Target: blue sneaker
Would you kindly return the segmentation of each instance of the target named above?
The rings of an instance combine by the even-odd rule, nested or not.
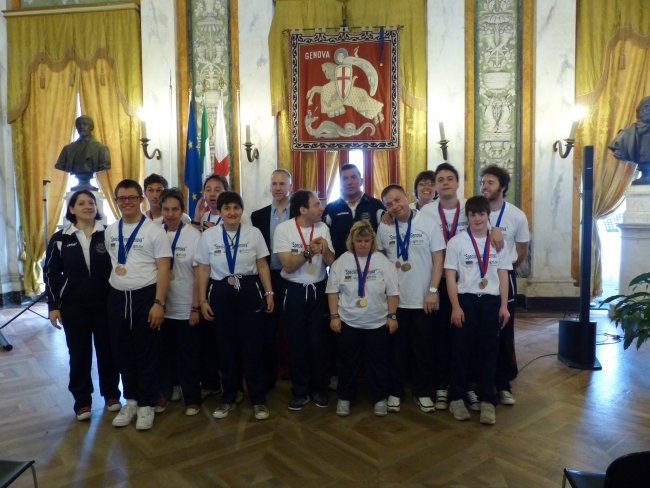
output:
[[[288,407],[288,409],[293,411],[297,411],[301,410],[304,405],[310,402],[310,398],[309,396],[305,396],[303,397],[293,397]]]

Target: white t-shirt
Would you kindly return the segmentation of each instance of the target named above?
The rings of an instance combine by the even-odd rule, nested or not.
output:
[[[273,253],[290,252],[294,255],[302,254],[306,250],[304,246],[296,225],[296,219],[294,218],[279,224],[276,228],[274,236]],[[287,273],[284,269],[280,272],[282,277],[292,282],[301,284],[310,283],[317,283],[327,278],[326,265],[323,261],[321,254],[312,257],[312,263],[307,262],[291,274]],[[328,226],[322,222],[317,222],[314,226],[314,231],[312,239],[319,237],[323,237],[327,242],[329,249],[333,251],[333,247]],[[305,243],[309,246],[312,226],[307,228],[302,228],[302,233]],[[315,269],[313,274],[308,274],[309,265]]]
[[[201,218],[201,222],[208,221],[217,224],[221,222],[221,218],[220,215],[214,214],[210,211],[204,213],[203,217]],[[248,225],[252,225],[252,221],[246,211],[243,211],[242,216],[240,220],[240,223]]]
[[[410,271],[397,270],[399,282],[400,308],[419,309],[424,308],[424,299],[430,286],[431,273],[433,268],[432,252],[445,249],[445,243],[438,224],[431,218],[422,212],[417,212],[412,219],[410,241],[408,252],[408,261],[411,266]],[[388,258],[393,264],[398,261],[405,263],[403,257],[398,258],[398,249],[395,231],[395,225],[388,225],[381,223],[377,231],[379,249],[385,251]],[[407,232],[408,222],[398,222],[400,233],[403,239]]]
[[[509,258],[509,252],[507,242],[501,251],[497,253],[494,246],[490,245],[489,265],[485,277],[489,280],[487,285],[484,289],[478,288],[481,281],[480,269],[474,247],[468,232],[463,232],[448,241],[444,269],[452,269],[457,271],[457,281],[458,293],[499,295],[499,284],[498,269],[511,270],[513,265]],[[476,239],[477,246],[482,256],[485,247],[486,237]]]
[[[367,307],[359,308],[355,305],[359,295],[358,285],[359,287],[358,273],[354,254],[348,251],[339,257],[331,266],[326,293],[339,293],[339,312],[341,320],[352,327],[363,329],[373,329],[381,327],[386,324],[388,309],[387,296],[395,296],[399,295],[397,271],[393,264],[382,254],[378,252],[371,255],[365,290],[365,297],[368,303]],[[362,275],[367,262],[367,257],[358,259]]]
[[[437,200],[425,206],[422,210],[423,214],[432,217],[439,226],[440,231],[442,234],[442,221],[439,213],[440,201]],[[465,206],[466,200],[459,198],[460,206],[456,235],[467,229],[468,225],[468,220],[465,214]],[[443,211],[447,225],[448,232],[451,232],[454,219],[456,213],[456,209],[443,209]]]
[[[107,227],[105,233],[105,244],[111,258],[113,268],[109,280],[112,287],[121,291],[133,291],[156,283],[158,274],[157,270],[156,259],[172,256],[171,247],[163,229],[150,219],[146,218],[139,231],[127,256],[125,266],[127,274],[121,277],[114,272],[118,264],[119,240],[119,220]],[[131,224],[123,223],[123,239],[125,247],[130,236],[140,222]]]
[[[227,233],[228,237],[224,244],[223,227],[222,224],[204,230],[195,259],[198,264],[209,264],[211,268],[210,277],[215,280],[221,280],[234,274],[229,271],[226,249],[226,244],[233,250],[236,239],[236,231]],[[234,271],[235,275],[245,276],[258,274],[256,261],[270,255],[260,230],[248,224],[241,224],[241,230]]]
[[[170,281],[169,287],[166,299],[165,316],[167,318],[179,320],[186,320],[190,317],[193,295],[193,285],[194,277],[193,266],[196,266],[195,257],[197,247],[201,237],[201,233],[190,225],[186,224],[182,229],[174,251],[173,273],[175,278]],[[176,235],[176,231],[167,231],[166,234],[171,247]]]
[[[422,208],[416,208],[418,207],[418,203],[417,201],[409,204],[409,208],[411,208],[413,210],[422,210],[423,206]]]
[[[162,227],[163,227],[164,223],[164,218],[162,215],[157,218],[153,219],[149,218],[150,213],[146,213],[147,217],[148,218],[158,225]],[[191,219],[188,214],[183,213],[181,218],[181,222],[185,224],[191,224]]]
[[[527,218],[524,212],[510,203],[505,202],[505,208],[499,226],[502,232],[509,251],[511,262],[514,263],[518,258],[516,247],[516,243],[526,243],[530,241],[530,235]],[[499,218],[500,210],[491,213],[489,219],[491,225],[496,226]]]

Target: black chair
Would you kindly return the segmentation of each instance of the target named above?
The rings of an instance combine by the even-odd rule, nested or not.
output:
[[[565,467],[562,487],[565,488],[567,479],[572,488],[646,488],[650,486],[650,451],[644,451],[624,455],[614,460],[608,467],[605,473],[587,472],[572,470]]]
[[[33,465],[35,461],[22,462],[14,461],[0,460],[0,488],[5,488],[12,484],[19,476],[29,468],[32,470],[34,484],[35,488],[38,488],[37,480],[35,470]]]

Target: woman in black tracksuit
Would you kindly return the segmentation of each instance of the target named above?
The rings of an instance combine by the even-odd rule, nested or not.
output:
[[[120,411],[119,373],[112,359],[106,319],[106,302],[109,292],[108,280],[111,270],[111,261],[104,244],[104,226],[96,206],[95,196],[88,190],[74,192],[70,199],[65,219],[72,223],[53,235],[48,246],[44,274],[50,321],[55,328],[61,329],[57,322],[63,326],[70,355],[70,376],[69,389],[75,399],[74,409],[78,420],[89,420],[92,401],[93,385],[91,376],[93,341],[96,350],[100,389],[109,411]]]

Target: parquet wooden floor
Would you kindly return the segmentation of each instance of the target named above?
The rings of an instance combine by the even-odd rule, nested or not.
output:
[[[0,459],[35,460],[41,487],[92,487],[99,486],[170,487],[201,486],[320,487],[336,486],[351,487],[560,487],[563,467],[603,471],[613,459],[628,452],[650,449],[650,380],[647,371],[650,349],[623,351],[622,343],[598,346],[598,356],[604,368],[599,373],[566,368],[555,356],[541,358],[528,365],[513,384],[517,403],[513,407],[498,406],[496,426],[481,426],[475,412],[469,422],[456,422],[448,411],[424,414],[410,401],[404,402],[400,413],[376,418],[362,382],[359,397],[347,419],[335,416],[335,394],[330,394],[331,407],[322,410],[311,403],[298,413],[287,410],[290,382],[282,380],[267,398],[271,416],[267,421],[256,421],[247,400],[225,419],[216,421],[210,416],[219,398],[209,398],[197,417],[185,417],[182,403],[171,403],[166,412],[157,416],[152,431],[138,433],[133,426],[117,429],[110,426],[114,414],[101,409],[103,402],[97,393],[91,422],[77,422],[72,411],[73,399],[67,390],[68,360],[64,334],[29,312],[2,330],[15,347],[11,352],[0,351]],[[517,350],[520,368],[537,356],[557,352],[558,317],[519,313],[516,325]],[[591,314],[599,320],[599,332],[616,332],[602,311]],[[16,313],[16,309],[0,309],[0,325]],[[27,475],[12,486],[32,486]],[[35,308],[44,313],[44,304]]]

